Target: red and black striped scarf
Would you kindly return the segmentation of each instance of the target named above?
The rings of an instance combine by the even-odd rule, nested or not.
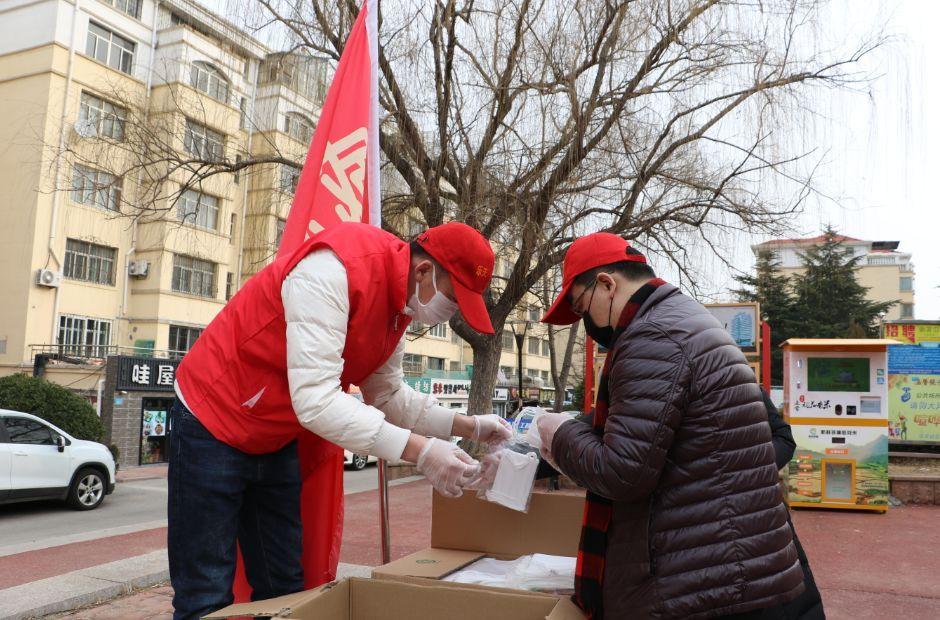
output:
[[[602,592],[607,550],[607,535],[613,511],[612,500],[587,491],[581,537],[576,567],[574,601],[592,620],[600,620],[604,616]],[[597,398],[593,418],[593,432],[602,439],[608,417],[609,373],[614,355],[612,348],[605,361],[598,386]],[[666,282],[657,278],[646,283],[633,294],[622,312],[615,331],[614,342],[618,339],[632,321],[643,304],[657,288]]]

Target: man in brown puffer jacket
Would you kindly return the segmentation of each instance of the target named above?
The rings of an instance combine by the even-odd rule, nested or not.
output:
[[[563,262],[563,291],[542,321],[562,325],[583,318],[587,332],[609,351],[592,426],[557,413],[538,418],[544,456],[588,491],[574,599],[593,618],[759,618],[765,609],[796,598],[803,589],[803,576],[780,490],[770,430],[761,392],[742,353],[719,323],[699,304],[655,276],[642,255],[617,236],[601,232],[575,241]]]

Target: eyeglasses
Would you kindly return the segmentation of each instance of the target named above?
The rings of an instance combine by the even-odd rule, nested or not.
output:
[[[584,314],[588,309],[590,305],[590,300],[588,303],[588,308],[580,309],[580,301],[589,289],[593,291],[593,290],[597,283],[597,278],[595,277],[591,284],[584,288],[582,292],[571,304],[571,310],[577,317],[582,318]],[[593,292],[591,298],[593,300]]]

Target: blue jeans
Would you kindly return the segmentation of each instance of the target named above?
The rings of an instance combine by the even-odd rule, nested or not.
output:
[[[241,549],[248,581],[253,590],[253,601],[293,593],[303,589],[302,532],[300,516],[301,483],[296,442],[270,454],[252,455],[241,452],[216,439],[177,399],[170,412],[168,495],[168,550],[171,581],[174,589],[174,620],[195,619],[231,604],[236,561],[236,539]]]

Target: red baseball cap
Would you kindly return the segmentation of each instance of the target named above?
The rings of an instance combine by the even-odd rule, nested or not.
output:
[[[479,231],[465,224],[457,222],[451,222],[428,229],[417,237],[416,242],[438,263],[449,273],[460,311],[469,325],[478,332],[488,334],[495,334],[482,294],[489,284],[495,263],[495,257],[489,243]]]
[[[558,325],[570,325],[581,319],[572,309],[569,294],[575,279],[582,274],[594,268],[625,261],[647,263],[646,258],[632,247],[625,239],[610,233],[599,232],[582,237],[573,242],[566,254],[563,264],[563,279],[561,292],[553,304],[542,318],[542,322]]]

